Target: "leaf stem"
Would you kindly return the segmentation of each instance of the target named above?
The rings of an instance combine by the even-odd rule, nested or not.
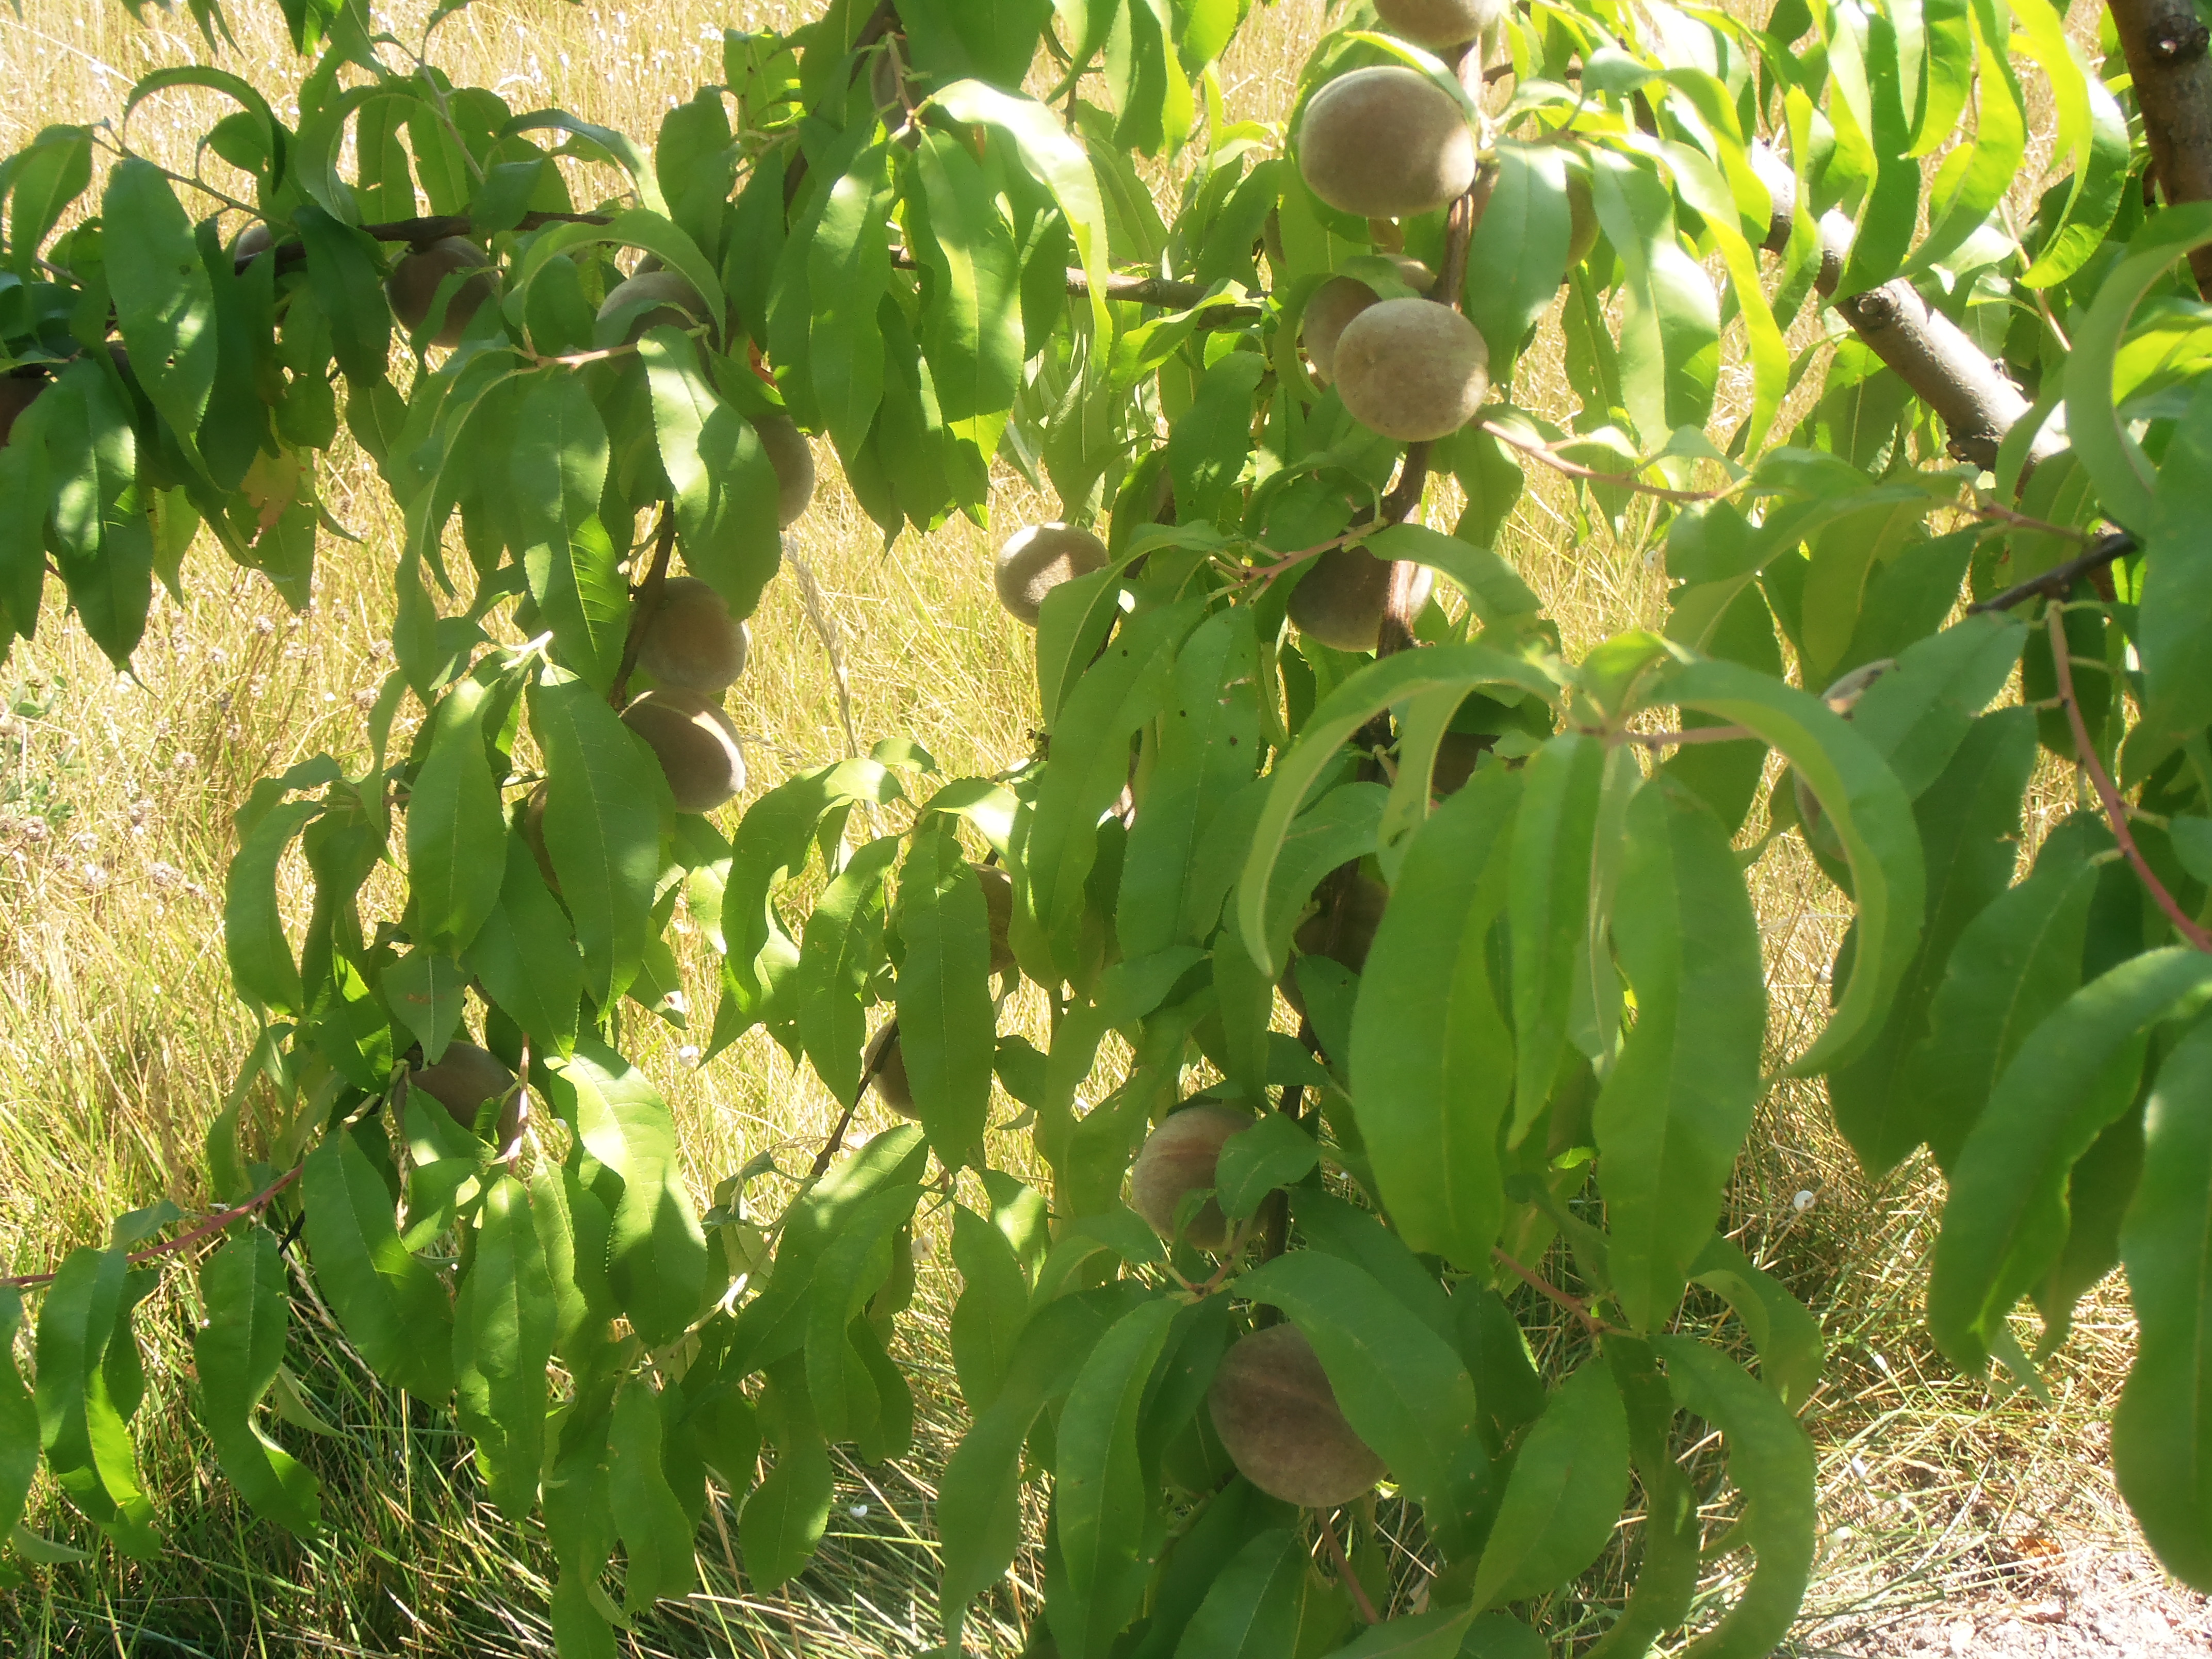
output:
[[[2063,611],[2054,605],[2046,613],[2057,680],[2075,743],[2078,763],[2088,774],[2118,843],[2155,902],[2183,938],[2197,951],[2212,953],[2212,935],[2190,918],[2151,869],[2130,831],[2129,809],[2096,754],[2074,690],[2069,647],[2064,634]]]
[[[257,1212],[291,1185],[302,1173],[304,1163],[291,1169],[249,1200],[208,1216],[199,1225],[174,1239],[131,1254],[126,1260],[133,1266],[185,1249],[228,1226],[232,1222]],[[0,1279],[0,1288],[23,1289],[50,1284],[57,1276],[57,1271]]]
[[[1573,1315],[1594,1334],[1618,1332],[1618,1328],[1593,1315],[1589,1305],[1553,1285],[1512,1256],[1501,1247],[1493,1247],[1493,1258],[1533,1288]]]
[[[1325,1513],[1321,1516],[1320,1528],[1331,1563],[1364,1620],[1370,1626],[1380,1624],[1382,1620],[1362,1583],[1352,1567],[1347,1556],[1330,1520]]]
[[[1648,484],[1630,475],[1607,472],[1588,467],[1557,454],[1553,447],[1523,437],[1495,422],[1486,422],[1481,429],[1498,441],[1529,455],[1563,474],[1595,483],[1610,484],[1675,502],[1697,502],[1719,500],[1734,494],[1740,485],[1710,490],[1680,490]]]
[[[1967,616],[2002,611],[2039,596],[2063,601],[2078,579],[2140,550],[2136,538],[2126,532],[2116,532],[2099,538],[2087,551],[2043,574],[1968,607]]]
[[[618,713],[627,706],[629,684],[641,653],[644,635],[660,608],[676,536],[676,521],[672,502],[663,502],[656,532],[656,544],[651,564],[634,598],[634,608],[617,675],[609,690],[608,702]]]

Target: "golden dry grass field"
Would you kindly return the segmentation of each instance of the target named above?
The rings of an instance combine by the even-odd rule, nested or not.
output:
[[[231,815],[255,780],[321,750],[357,758],[384,653],[398,525],[366,462],[341,451],[325,496],[361,544],[325,539],[312,608],[295,617],[261,577],[231,568],[204,542],[188,560],[185,602],[160,597],[133,674],[120,677],[51,602],[36,639],[0,668],[0,1264],[33,1272],[139,1204],[204,1205],[198,1139],[233,1085],[252,1028],[229,994],[219,930]],[[1832,1358],[1808,1420],[1821,1449],[1825,1536],[1802,1650],[2155,1654],[2212,1651],[2203,1602],[2166,1589],[2132,1534],[2104,1464],[2105,1417],[2128,1355],[2124,1291],[2109,1283],[2051,1370],[2056,1406],[1989,1395],[1948,1370],[1916,1322],[1939,1182],[1914,1165],[1878,1187],[1862,1182],[1811,1090],[1772,1097],[1736,1185],[1731,1228],[1823,1316]],[[0,1594],[0,1654],[546,1654],[543,1541],[480,1504],[452,1425],[380,1391],[310,1314],[288,1440],[328,1483],[326,1530],[302,1541],[254,1520],[226,1493],[185,1406],[190,1285],[179,1274],[141,1317],[156,1337],[142,1451],[173,1553],[143,1570],[93,1546],[50,1489],[33,1494],[33,1525],[89,1555],[35,1568]],[[792,544],[819,587],[812,620],[798,580],[778,582],[756,619],[753,663],[730,697],[758,789],[846,752],[834,641],[860,743],[911,734],[953,775],[999,770],[1030,747],[1030,639],[992,600],[988,550],[1012,526],[1055,513],[1007,474],[983,529],[962,522],[889,549],[825,469],[825,487]],[[935,1636],[930,1480],[958,1425],[939,1337],[954,1275],[927,1256],[908,1354],[924,1376],[925,1427],[913,1458],[880,1468],[846,1466],[829,1547],[811,1572],[774,1598],[751,1595],[718,1516],[703,1535],[702,1592],[646,1620],[629,1643],[635,1654],[879,1655],[923,1652]],[[801,7],[738,0],[570,5],[554,0],[483,0],[440,27],[432,55],[454,78],[648,137],[666,107],[720,76],[720,30],[785,23]],[[149,70],[204,55],[189,21],[151,10],[140,27],[112,0],[24,0],[0,14],[0,154],[51,122],[118,120],[129,85]],[[826,1091],[758,1033],[703,1068],[684,1035],[641,1019],[624,1038],[675,1105],[697,1194],[766,1150],[799,1170],[836,1117]],[[1571,648],[1659,617],[1658,576],[1635,534],[1587,522],[1567,490],[1547,477],[1522,501],[1500,545],[1549,601]],[[1767,852],[1761,890],[1779,1025],[1822,998],[1842,908],[1791,841]],[[1233,112],[1279,121],[1323,17],[1322,0],[1286,0],[1256,14],[1222,75]],[[299,77],[273,0],[240,0],[222,64],[278,94]],[[186,172],[211,104],[184,90],[151,100],[129,122],[134,148]],[[379,26],[419,42],[428,3],[377,7]],[[1565,406],[1564,378],[1539,362],[1521,395]],[[711,1009],[712,980],[692,952],[693,1006]],[[1026,1599],[989,1638],[1012,1653]]]

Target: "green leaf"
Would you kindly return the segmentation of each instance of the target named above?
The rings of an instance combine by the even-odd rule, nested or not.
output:
[[[32,145],[8,159],[8,171],[0,173],[0,188],[9,198],[9,239],[12,270],[26,283],[36,279],[39,254],[48,234],[92,181],[92,149],[88,128],[57,125],[43,128]]]
[[[2140,536],[2151,532],[2155,514],[2154,472],[2141,446],[2126,432],[2115,403],[2113,362],[2139,301],[2178,259],[2212,239],[2212,202],[2174,206],[2148,217],[2130,242],[2128,255],[2105,276],[2086,317],[2077,322],[2063,368],[2068,430],[2075,459],[2094,481],[2101,508],[2109,518]]]
[[[1496,1521],[1476,1573],[1472,1601],[1478,1609],[1541,1595],[1581,1573],[1603,1548],[1618,1521],[1628,1487],[1630,1435],[1621,1395],[1603,1361],[1587,1363],[1558,1389],[1518,1450]]]
[[[349,1129],[342,1129],[321,1140],[306,1159],[301,1184],[306,1237],[319,1285],[357,1352],[376,1375],[431,1403],[441,1403],[452,1389],[452,1314],[445,1289],[428,1268],[407,1252],[398,1234],[391,1192]]]
[[[881,1403],[850,1338],[850,1328],[891,1269],[891,1235],[911,1221],[921,1189],[912,1186],[894,1186],[878,1191],[852,1210],[819,1256],[808,1285],[804,1341],[807,1392],[817,1425],[826,1440],[866,1442],[878,1419]]]
[[[2018,708],[1996,712],[1977,722],[1944,772],[1916,803],[1929,890],[1928,923],[1876,1038],[1859,1054],[1829,1073],[1829,1097],[1835,1120],[1865,1168],[1879,1175],[1894,1167],[1929,1133],[1924,1103],[1913,1085],[1917,1048],[1930,1031],[1931,1008],[1962,936],[2008,884],[2016,859],[2022,799],[2038,749],[2033,714]],[[1964,959],[1970,973],[1988,973],[1987,957]]]
[[[1687,1650],[1703,1659],[1755,1659],[1778,1646],[1793,1626],[1810,1578],[1817,1520],[1814,1449],[1802,1427],[1774,1392],[1755,1382],[1724,1354],[1691,1339],[1661,1335],[1651,1342],[1666,1364],[1668,1381],[1677,1402],[1722,1431],[1728,1449],[1729,1478],[1743,1496],[1740,1536],[1756,1551],[1757,1561],[1749,1583],[1718,1625]]]
[[[1014,142],[1025,171],[1047,185],[1064,216],[1085,276],[1091,301],[1094,337],[1102,343],[1111,338],[1115,331],[1106,298],[1109,250],[1104,208],[1095,174],[1081,144],[1064,129],[1052,111],[1030,99],[1002,91],[979,80],[964,80],[942,88],[930,100],[957,124],[989,126]]]
[[[1279,1306],[1311,1341],[1347,1420],[1408,1493],[1425,1503],[1441,1494],[1464,1438],[1472,1432],[1476,1413],[1474,1386],[1462,1361],[1443,1337],[1359,1267],[1316,1250],[1287,1254],[1237,1279],[1237,1292],[1252,1301]]]
[[[1737,1314],[1759,1356],[1763,1379],[1792,1412],[1804,1408],[1819,1381],[1825,1346],[1818,1320],[1772,1276],[1759,1267],[1724,1235],[1716,1234],[1690,1267],[1692,1281],[1722,1296]]]
[[[735,617],[750,617],[781,564],[779,484],[757,430],[734,406],[721,398],[702,374],[696,344],[665,325],[650,331],[639,343],[647,368],[656,437],[664,471],[671,484],[685,566],[722,596]]]
[[[2004,688],[2029,637],[2027,624],[2014,617],[1986,615],[1963,618],[1958,624],[1906,647],[1896,663],[1864,692],[1851,710],[1850,723],[1880,753],[1908,794],[1917,799],[1935,782],[1960,746],[1978,716]]]
[[[884,392],[884,336],[878,318],[878,304],[890,283],[890,253],[884,227],[890,209],[890,143],[879,141],[863,149],[831,186],[807,256],[811,317],[808,342],[814,393],[832,439],[843,457],[856,457],[868,434]]]
[[[1719,309],[1710,280],[1680,246],[1675,227],[1672,194],[1647,164],[1618,153],[1592,151],[1593,205],[1599,222],[1620,258],[1624,270],[1620,348],[1623,395],[1645,449],[1655,448],[1678,427],[1704,427],[1711,414],[1719,362]]]
[[[87,632],[119,671],[125,671],[142,635],[151,599],[154,547],[148,508],[151,504],[139,477],[142,460],[130,403],[112,364],[84,356],[53,381],[38,400],[32,419],[44,422],[52,488],[48,539],[69,593]]]
[[[513,1176],[501,1174],[486,1189],[468,1276],[472,1328],[464,1334],[469,1362],[484,1381],[489,1416],[501,1431],[498,1439],[483,1443],[493,1499],[509,1519],[520,1522],[538,1504],[547,1404],[547,1365],[553,1352],[559,1308],[531,1198]]]
[[[1012,228],[999,211],[983,172],[962,142],[933,129],[923,128],[914,155],[927,222],[915,250],[933,278],[923,307],[922,338],[944,418],[948,423],[1002,414],[1015,400],[1025,353],[1019,299],[1020,264]]]
[[[143,1395],[143,1377],[131,1321],[131,1308],[151,1289],[158,1276],[151,1271],[132,1273],[123,1251],[78,1248],[66,1256],[42,1298],[35,1346],[37,1370],[33,1395],[47,1469],[75,1506],[96,1523],[127,1553],[143,1561],[156,1557],[161,1541],[152,1528],[153,1509],[140,1488],[128,1424]]]
[[[662,817],[672,810],[665,778],[651,750],[625,726],[586,681],[550,668],[528,687],[530,723],[546,754],[548,799],[544,821],[544,842],[583,952],[587,988],[595,1003],[605,1006],[628,988],[641,964],[660,863]]]
[[[200,1413],[226,1476],[257,1512],[295,1531],[311,1531],[319,1522],[319,1480],[258,1430],[252,1413],[275,1382],[283,1362],[289,1312],[289,1288],[276,1235],[257,1224],[228,1241],[201,1267],[199,1283],[204,1319],[193,1334],[193,1356],[200,1388]]]
[[[747,1500],[739,1519],[738,1540],[748,1577],[760,1593],[772,1595],[799,1573],[811,1559],[826,1528],[833,1493],[834,1473],[827,1448],[817,1433],[781,1445],[773,1468]]]
[[[1492,975],[1491,933],[1507,906],[1511,830],[1522,792],[1519,775],[1499,768],[1481,772],[1428,819],[1409,848],[1362,973],[1352,1028],[1350,1063],[1355,1113],[1371,1168],[1390,1216],[1413,1249],[1443,1255],[1466,1271],[1486,1265],[1504,1212],[1498,1145],[1512,1087],[1512,1038]]]
[[[1615,953],[1636,1000],[1636,1018],[1594,1109],[1600,1187],[1606,1199],[1611,1276],[1625,1316],[1639,1332],[1667,1320],[1675,1307],[1690,1267],[1711,1235],[1726,1183],[1757,1105],[1766,1003],[1758,923],[1725,829],[1690,792],[1662,776],[1639,790],[1627,809],[1626,849],[1611,920]]]
[[[1175,422],[1166,448],[1178,517],[1199,523],[1214,518],[1244,473],[1252,453],[1253,398],[1269,366],[1259,352],[1236,351],[1215,360],[1200,378],[1190,406]]]
[[[2212,380],[2199,385],[2185,416],[2176,424],[2161,466],[2144,550],[2142,599],[2135,635],[2144,674],[2143,726],[2158,738],[2171,744],[2212,724],[2212,501],[2196,482],[2212,474]]]
[[[799,959],[799,1029],[808,1058],[836,1100],[853,1102],[859,1094],[866,1031],[862,1003],[872,977],[884,958],[884,921],[889,873],[900,849],[897,837],[884,836],[862,847],[822,893],[807,923]]]
[[[520,833],[509,833],[503,847],[504,867],[496,901],[466,951],[465,964],[493,1002],[539,1045],[541,1051],[564,1056],[573,1051],[584,983],[584,965],[572,936],[568,919],[546,887],[532,850]]]
[[[534,378],[515,415],[507,461],[514,522],[507,531],[526,572],[532,598],[552,630],[561,659],[596,691],[605,695],[618,671],[631,611],[629,591],[616,567],[616,550],[598,517],[609,471],[610,450],[607,429],[580,374],[555,368]]]
[[[1295,1650],[1307,1559],[1297,1534],[1287,1528],[1273,1528],[1255,1534],[1224,1566],[1188,1624],[1175,1653],[1182,1659],[1267,1659]]]
[[[2099,1133],[2135,1099],[2148,1030],[2165,1020],[2190,1018],[2212,999],[2212,957],[2178,945],[2136,956],[2084,986],[2031,1032],[2000,1078],[1954,1170],[1934,1258],[1928,1301],[1929,1326],[1942,1350],[1966,1370],[1977,1370],[1985,1363],[2014,1303],[2038,1283],[2063,1251],[2067,1229],[2066,1186],[2069,1172]]]
[[[119,327],[136,375],[188,460],[199,465],[196,438],[215,380],[218,348],[212,283],[199,257],[191,222],[161,168],[134,157],[119,162],[110,175],[101,204],[105,267]]]
[[[1650,1344],[1616,1334],[1607,1339],[1604,1358],[1612,1365],[1626,1409],[1633,1469],[1644,1494],[1644,1536],[1637,1579],[1619,1620],[1589,1651],[1597,1659],[1644,1659],[1659,1639],[1686,1620],[1700,1576],[1704,1526],[1695,1491],[1674,1457],[1672,1443],[1677,1407]]]
[[[1489,684],[1517,688],[1550,701],[1556,694],[1555,685],[1536,667],[1481,644],[1449,645],[1383,658],[1356,672],[1313,710],[1297,742],[1273,771],[1262,811],[1238,882],[1237,923],[1248,951],[1272,975],[1279,974],[1284,963],[1271,945],[1268,930],[1271,880],[1286,834],[1313,786],[1337,761],[1340,746],[1374,714],[1405,699],[1449,686],[1472,692]]]
[[[650,1083],[616,1051],[592,1039],[582,1038],[571,1058],[550,1067],[544,1081],[548,1096],[585,1151],[622,1180],[621,1193],[612,1212],[606,1257],[607,1283],[639,1336],[653,1347],[674,1341],[702,1311],[706,1267],[705,1242],[686,1187],[672,1114]]]
[[[902,871],[898,929],[906,952],[896,980],[900,1050],[918,1113],[944,1167],[957,1170],[979,1147],[988,1117],[992,1073],[996,1049],[995,1014],[990,991],[991,925],[981,884],[947,819],[944,830],[918,831]]]
[[[1568,265],[1571,222],[1565,155],[1560,146],[1504,141],[1497,145],[1497,175],[1468,246],[1464,313],[1486,337],[1493,380],[1510,383],[1515,361],[1534,324],[1555,299]]]
[[[437,708],[428,757],[409,794],[406,821],[408,871],[417,937],[434,949],[451,955],[465,951],[496,904],[506,867],[507,836],[483,730],[485,712],[494,700],[489,689],[471,679],[458,683]]]
[[[1588,736],[1569,732],[1552,739],[1524,764],[1522,803],[1512,828],[1509,911],[1512,957],[1511,990],[1516,1064],[1511,1143],[1523,1139],[1548,1101],[1552,1082],[1565,1054],[1577,957],[1587,949],[1595,831],[1605,761],[1603,745]]]
[[[1161,1524],[1137,1450],[1137,1415],[1179,1304],[1160,1297],[1135,1308],[1098,1340],[1076,1376],[1058,1423],[1054,1515],[1060,1557],[1065,1567],[1065,1593],[1046,1610],[1060,1650],[1071,1659],[1101,1659],[1139,1607]]]
[[[2137,1354],[2112,1419],[2112,1459],[2122,1494],[2166,1570],[2199,1589],[2212,1583],[2212,1115],[2203,1106],[2212,1097],[2212,1027],[2199,1024],[2160,1064],[2148,1108],[2142,1180],[2123,1224],[2121,1246],[2139,1333]]]
[[[1510,633],[1536,617],[1542,603],[1506,560],[1491,550],[1419,525],[1403,523],[1387,527],[1364,540],[1365,548],[1376,559],[1418,562],[1454,583],[1467,595],[1471,611],[1485,629],[1498,629]]]
[[[37,1469],[41,1445],[37,1407],[20,1371],[15,1350],[16,1334],[22,1322],[21,1294],[14,1286],[0,1287],[0,1530],[12,1532],[23,1513],[29,1488]]]
[[[242,996],[279,1016],[303,1011],[304,995],[298,968],[283,927],[276,890],[276,868],[294,837],[323,810],[320,801],[299,801],[279,805],[241,834],[241,843],[228,872],[224,924],[224,948],[233,979]]]
[[[1849,982],[1820,1036],[1788,1068],[1794,1076],[1814,1074],[1849,1057],[1869,1041],[1917,946],[1925,898],[1925,870],[1908,796],[1871,745],[1819,699],[1735,663],[1706,660],[1671,670],[1652,695],[1743,726],[1784,753],[1815,795],[1846,851],[1852,878],[1858,945]]]
[[[609,1435],[608,1493],[611,1516],[627,1556],[623,1611],[635,1615],[663,1597],[683,1597],[696,1585],[691,1538],[693,1528],[671,1487],[664,1467],[662,1408],[659,1395],[642,1376],[632,1376],[616,1397]]]
[[[2105,839],[2100,824],[2078,817],[2047,837],[2029,879],[1999,895],[1966,925],[1950,951],[1947,972],[1929,1002],[1926,1033],[1911,1053],[1904,1086],[1908,1097],[1918,1103],[1921,1130],[1943,1168],[1951,1170],[2000,1077],[2027,1036],[2080,986],[2088,915],[2100,876],[2088,856]]]
[[[1223,1146],[1218,1161],[1216,1176],[1219,1207],[1231,1222],[1249,1219],[1268,1193],[1299,1182],[1318,1164],[1321,1152],[1311,1131],[1279,1112],[1265,1114],[1251,1128],[1234,1135]]]
[[[2035,261],[2017,280],[2030,289],[2056,285],[2080,270],[2101,247],[2127,185],[2131,159],[2127,118],[2099,75],[2076,57],[2060,10],[2044,0],[2025,0],[2012,9],[2026,50],[2043,67],[2058,114],[2057,149],[2070,161],[2071,187],[2058,221],[2051,229]]]
[[[1028,1286],[1012,1244],[998,1227],[963,1206],[954,1205],[951,1248],[954,1265],[961,1278],[962,1290],[949,1319],[949,1345],[961,1393],[972,1415],[979,1415],[994,1401],[1009,1370],[1015,1346],[1029,1316]]]

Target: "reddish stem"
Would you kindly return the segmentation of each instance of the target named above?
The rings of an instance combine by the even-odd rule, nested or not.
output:
[[[1328,1553],[1341,1583],[1350,1594],[1361,1617],[1370,1626],[1382,1622],[1364,1585],[1354,1571],[1329,1519],[1323,1514],[1320,1525]]]
[[[2097,757],[2075,694],[2070,662],[2070,647],[2065,635],[2062,605],[2054,602],[2047,611],[2046,620],[2059,691],[2076,744],[2078,763],[2090,777],[2118,842],[2151,896],[2180,934],[2194,949],[2212,954],[2212,935],[2190,918],[2149,866],[2130,831],[2128,807]]]
[[[1588,1305],[1556,1286],[1510,1255],[1501,1247],[1493,1247],[1494,1259],[1543,1295],[1573,1315],[1593,1334],[1603,1333],[1614,1328],[1591,1313]]]
[[[211,1215],[195,1228],[175,1239],[131,1254],[127,1260],[133,1265],[181,1251],[228,1225],[232,1222],[258,1211],[295,1181],[302,1172],[304,1164],[293,1168],[256,1196],[241,1204]],[[0,1288],[24,1289],[51,1283],[58,1275],[54,1272],[0,1279]]]

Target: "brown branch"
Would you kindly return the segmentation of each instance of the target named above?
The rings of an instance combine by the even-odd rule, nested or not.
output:
[[[2078,580],[2138,550],[2136,538],[2122,531],[2100,538],[2088,551],[2039,575],[1968,607],[1967,616],[2003,611],[2036,597],[2064,599]]]
[[[421,246],[450,237],[475,235],[474,220],[467,214],[424,216],[355,227],[362,233],[380,242],[404,242]],[[610,224],[609,216],[566,212],[535,212],[525,215],[515,229],[533,230],[552,223]],[[304,242],[289,241],[270,249],[280,270],[304,261],[307,254]],[[242,270],[260,255],[258,252],[235,261],[237,270]]]
[[[1174,311],[1206,310],[1209,326],[1226,327],[1260,319],[1264,311],[1256,301],[1211,294],[1204,284],[1167,278],[1116,273],[1107,276],[1102,292],[1108,300]],[[1092,290],[1088,274],[1079,268],[1068,268],[1066,273],[1066,289],[1070,296],[1088,297]],[[915,271],[923,268],[917,256],[908,247],[896,246],[890,251],[893,268]]]
[[[811,1170],[811,1179],[823,1176],[840,1149],[858,1107],[896,1040],[898,1021],[895,1015],[884,1029],[890,1033],[876,1049],[874,1058],[865,1066],[851,1102],[847,1104],[831,1133],[817,1155]]]
[[[1705,728],[1668,731],[1652,733],[1624,731],[1613,735],[1616,741],[1632,744],[1655,750],[1662,748],[1740,740],[1754,738],[1757,734],[1741,726],[1728,725]]]
[[[2189,0],[2108,0],[2108,9],[2127,61],[2155,179],[2168,205],[2212,199],[2212,58],[2207,58],[2212,33]],[[2212,245],[2195,249],[2188,257],[2201,292],[2212,295]]]
[[[900,22],[896,0],[881,0],[862,25],[848,51],[856,58],[846,83],[848,88],[859,70],[858,55],[897,28]],[[787,169],[784,182],[784,203],[787,216],[809,171],[809,161],[802,148],[794,164]]]
[[[619,713],[627,706],[629,683],[637,664],[646,631],[660,608],[677,532],[673,504],[664,502],[657,526],[655,549],[645,578],[633,595],[633,611],[617,672],[607,695],[609,704]]]
[[[230,1223],[259,1211],[300,1177],[305,1164],[294,1167],[255,1196],[243,1203],[210,1215],[198,1225],[177,1238],[131,1254],[127,1259],[132,1266],[182,1251],[228,1226]],[[0,1288],[23,1289],[50,1284],[57,1276],[57,1272],[0,1279]]]
[[[1574,1316],[1593,1334],[1606,1333],[1616,1328],[1594,1315],[1587,1304],[1556,1286],[1510,1255],[1501,1247],[1493,1247],[1493,1258],[1540,1293]]]
[[[2054,603],[2045,615],[2058,688],[2076,745],[2078,763],[2088,774],[2116,840],[2151,896],[2182,937],[2197,951],[2212,953],[2212,936],[2185,913],[2149,866],[2130,830],[2129,808],[2096,755],[2074,690],[2070,647],[2064,632],[2063,607]]]
[[[1370,1626],[1383,1622],[1364,1586],[1352,1568],[1332,1522],[1325,1513],[1321,1518],[1320,1526],[1328,1556],[1341,1583],[1352,1599],[1362,1619]]]

